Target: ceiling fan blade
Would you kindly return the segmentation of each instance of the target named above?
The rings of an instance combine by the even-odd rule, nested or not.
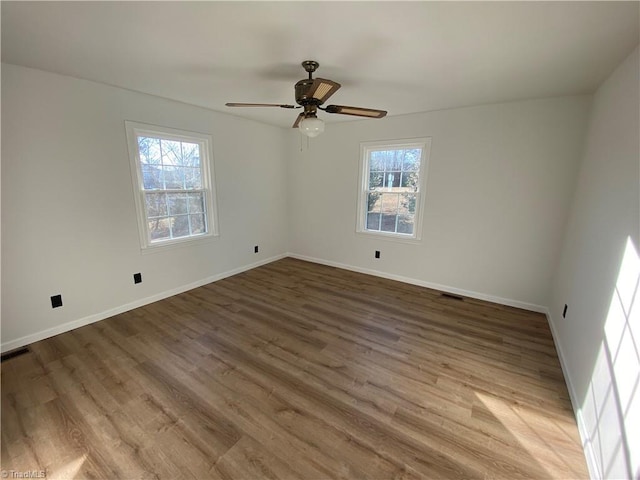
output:
[[[298,128],[300,122],[305,118],[305,114],[304,113],[300,113],[292,126],[292,128]]]
[[[289,109],[297,108],[293,105],[283,104],[278,104],[256,103],[244,103],[230,102],[225,104],[226,106],[231,107],[277,107]]]
[[[373,118],[381,118],[387,115],[387,111],[381,110],[358,107],[347,106],[339,105],[328,105],[324,110],[329,113],[334,113],[357,116]]]
[[[338,83],[330,80],[319,78],[315,78],[313,83],[309,89],[306,94],[307,98],[314,98],[322,103],[325,101],[338,90],[342,86]]]

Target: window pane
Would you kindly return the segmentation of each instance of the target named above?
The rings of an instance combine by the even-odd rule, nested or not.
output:
[[[198,168],[185,167],[183,170],[184,172],[185,181],[184,188],[187,189],[201,189],[202,185],[201,170]]]
[[[379,212],[381,207],[380,196],[381,194],[377,192],[370,192],[367,197],[368,207],[367,211],[377,211]]]
[[[369,176],[369,189],[377,188],[378,187],[382,187],[383,183],[384,174],[381,172],[371,172]]]
[[[397,232],[404,234],[413,234],[414,224],[414,215],[398,215],[398,227]]]
[[[165,217],[151,220],[148,221],[148,227],[151,241],[170,238],[169,219]]]
[[[405,188],[408,190],[415,191],[417,190],[418,182],[418,172],[402,172],[402,178],[400,183],[400,187]]]
[[[140,159],[141,164],[154,164],[158,165],[161,163],[160,146],[160,139],[148,137],[138,137],[138,148]]]
[[[386,170],[400,171],[402,168],[403,154],[404,150],[390,150],[388,154],[386,166]]]
[[[393,171],[385,173],[384,186],[388,188],[395,188],[400,186],[401,175],[401,171]]]
[[[152,190],[163,189],[163,173],[162,168],[150,165],[143,165],[142,168],[143,181],[143,185],[145,190]]]
[[[374,230],[379,231],[380,229],[380,213],[376,213],[370,212],[367,215],[366,224],[366,228],[369,230]]]
[[[167,193],[168,213],[169,215],[173,215],[184,214],[188,213],[188,202],[187,198],[185,194],[175,194]]]
[[[169,167],[165,166],[163,167],[165,179],[165,189],[184,189],[184,175],[183,168],[179,167]]]
[[[162,164],[166,166],[173,166],[181,164],[181,158],[182,154],[181,149],[181,142],[168,140],[161,140],[162,160]]]
[[[206,233],[204,214],[199,214],[197,215],[191,215],[189,216],[191,224],[191,230],[192,234],[199,234]]]
[[[399,213],[408,214],[415,214],[416,205],[416,201],[417,197],[416,194],[410,194],[406,193],[401,195]]]
[[[381,196],[381,208],[383,213],[396,214],[398,209],[398,199],[399,195],[394,193],[382,193]]]
[[[167,214],[166,194],[162,193],[146,193],[145,196],[148,217],[166,216]]]
[[[188,215],[181,215],[172,217],[172,233],[173,238],[184,237],[190,235],[189,226],[189,219]]]
[[[190,193],[188,195],[189,209],[189,213],[204,213],[204,197],[203,193]]]
[[[382,217],[381,227],[381,231],[390,232],[395,232],[396,230],[396,221],[397,215],[393,214],[394,215],[383,214]]]
[[[199,145],[195,143],[182,142],[182,165],[192,167],[200,167],[200,152]]]
[[[419,170],[420,164],[421,153],[421,149],[410,149],[404,151],[404,155],[402,169],[404,171],[415,171]]]
[[[370,153],[369,171],[383,171],[385,166],[385,152],[378,151],[374,151]]]

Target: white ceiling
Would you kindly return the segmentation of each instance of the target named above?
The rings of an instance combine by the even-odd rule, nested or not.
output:
[[[343,86],[327,103],[386,109],[392,115],[514,100],[592,92],[639,43],[640,2],[201,2],[1,2],[2,26],[2,61],[91,80],[169,98],[281,126],[291,126],[297,112],[279,109],[231,109],[224,106],[227,101],[243,102],[294,103],[293,83],[307,76],[299,62],[312,58],[321,64],[316,76],[332,79]],[[356,117],[323,114],[326,121],[352,120]]]

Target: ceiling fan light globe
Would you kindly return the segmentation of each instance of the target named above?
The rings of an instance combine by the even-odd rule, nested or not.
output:
[[[311,138],[317,137],[319,135],[324,132],[324,121],[315,117],[310,117],[302,120],[299,125],[299,129],[301,133]]]

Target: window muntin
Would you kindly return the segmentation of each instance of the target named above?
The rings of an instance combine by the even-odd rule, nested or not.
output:
[[[422,190],[429,139],[418,139],[414,141],[394,141],[362,144],[361,191],[359,197],[358,231],[407,239],[420,239]]]
[[[176,243],[216,235],[215,225],[214,194],[212,188],[211,141],[210,136],[160,127],[126,122],[134,181],[137,192],[136,199],[140,230],[141,243],[143,248]]]

